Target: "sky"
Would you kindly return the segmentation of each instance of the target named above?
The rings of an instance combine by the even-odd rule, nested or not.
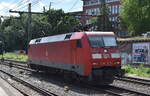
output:
[[[28,3],[31,3],[32,5],[32,12],[42,12],[43,10],[43,6],[45,6],[45,7],[48,11],[49,7],[51,1],[51,8],[56,9],[62,9],[66,12],[81,11],[82,11],[83,2],[80,0],[0,0],[0,16],[5,16],[14,15],[14,16],[18,14],[10,13],[9,10],[11,9],[15,11],[27,11],[28,9]]]

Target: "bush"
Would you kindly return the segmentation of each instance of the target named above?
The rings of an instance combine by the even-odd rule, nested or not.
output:
[[[130,74],[144,77],[150,77],[150,68],[146,67],[145,67],[141,64],[140,66],[136,67],[131,66],[129,65],[121,67],[126,70],[125,71],[127,75]]]
[[[27,55],[18,54],[12,53],[6,53],[3,55],[4,59],[8,59],[18,61],[27,61],[28,57]],[[2,58],[2,55],[0,55],[0,58]]]

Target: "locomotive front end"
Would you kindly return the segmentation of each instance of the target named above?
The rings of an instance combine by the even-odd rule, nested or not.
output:
[[[119,75],[117,74],[121,73],[121,58],[119,50],[117,45],[116,38],[113,32],[108,32],[108,33],[103,32],[103,35],[102,33],[98,34],[88,34],[89,46],[90,44],[91,52],[91,58],[90,62],[92,66],[92,72],[90,76],[89,75],[89,79],[93,79],[92,81],[98,82],[104,84],[108,84],[113,82],[114,78],[114,76]]]

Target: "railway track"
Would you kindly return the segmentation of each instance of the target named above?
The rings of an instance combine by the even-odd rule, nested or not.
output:
[[[27,62],[20,61],[10,60],[4,59],[3,63],[4,62],[10,64],[8,63],[13,64],[14,64],[18,66],[24,67],[28,67]]]
[[[135,91],[131,89],[128,89],[124,88],[111,85],[107,85],[106,88],[107,86],[106,91],[118,96],[150,96],[150,94],[145,94],[147,93]],[[115,93],[114,94],[114,92],[115,92]]]
[[[131,77],[124,76],[126,77],[122,77],[120,78],[116,77],[115,79],[125,81],[136,83],[148,85],[150,85],[150,80],[143,79]],[[27,62],[18,61],[10,60],[5,60],[5,63],[8,63],[5,65],[10,66],[11,63],[12,65],[12,67],[22,68],[23,69],[29,71],[27,70],[31,71],[35,71],[33,70],[28,68]]]
[[[135,83],[139,84],[146,85],[150,86],[150,80],[143,79],[131,77],[123,77],[119,78],[115,78],[118,80],[127,81],[128,82]]]
[[[7,82],[7,83],[17,90],[23,95],[26,96],[30,96],[28,94],[22,91],[14,85],[9,82],[10,81],[4,78],[5,77],[0,76],[0,78]]]
[[[34,90],[39,93],[44,95],[45,96],[59,96],[51,92],[46,90],[39,87],[37,87],[21,79],[17,77],[2,70],[0,70],[0,72],[8,76],[12,79],[24,85],[25,86],[26,86],[31,89]],[[16,88],[17,90],[21,92],[24,96],[30,96],[26,94],[28,93],[25,93],[20,90]],[[8,80],[2,77],[2,78],[8,82],[8,83],[14,87],[14,85],[10,83],[9,82]]]
[[[7,82],[7,83],[17,90],[23,95],[25,96],[29,96],[27,93],[22,91],[13,84],[10,83],[9,80],[4,78],[5,77],[0,76],[0,78]]]
[[[150,94],[148,94],[141,92],[135,91],[133,90],[120,87],[119,87],[112,85],[97,86],[89,85],[82,85],[84,86],[91,89],[95,89],[94,90],[103,92],[109,95],[120,96],[150,96]]]
[[[150,96],[150,94],[148,94],[141,92],[135,91],[130,89],[126,89],[124,88],[111,85],[107,85],[109,86],[98,87],[94,87],[91,89],[94,89],[98,91],[102,91],[107,93],[110,94],[117,96],[132,96],[130,95],[135,96]],[[150,82],[149,80],[146,80],[142,79],[127,77],[124,77],[120,78],[115,78],[118,80],[127,81],[128,82],[141,84],[146,85],[150,85],[149,81]],[[7,63],[11,62],[12,64],[13,62],[13,66],[19,68],[24,69],[22,70],[33,71],[35,70],[31,70],[28,68],[23,67],[25,66],[19,66],[24,64],[19,64],[19,65],[17,64],[21,62],[16,61],[18,62],[12,61],[9,60],[9,62],[4,62]],[[8,65],[9,67],[9,64],[5,64]]]
[[[26,64],[24,61],[22,65],[22,62],[18,61],[15,61],[7,60],[3,62],[0,63],[2,64],[10,67],[14,67],[20,69],[32,72],[35,72],[35,70],[29,68],[27,64]]]
[[[3,60],[8,62],[10,62],[8,61],[13,62],[23,64],[27,64],[27,62],[23,61],[18,61],[6,59]]]

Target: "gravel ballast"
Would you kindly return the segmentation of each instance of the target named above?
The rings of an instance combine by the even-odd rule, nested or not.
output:
[[[63,80],[62,77],[63,76],[49,76],[52,74],[36,73],[35,73],[19,69],[13,67],[11,68],[7,66],[3,65],[0,65],[1,69],[2,70],[6,72],[10,72],[9,73],[30,83],[31,84],[33,84],[38,87],[45,89],[48,91],[53,92],[53,93],[58,95],[61,96],[111,96],[106,93],[102,93],[104,92],[97,91],[87,88],[81,86],[72,82],[69,83]],[[31,96],[41,96],[43,95],[39,94],[33,90],[30,90],[30,89],[26,87],[22,87],[22,85],[17,82],[16,82],[12,80],[7,76],[2,73],[0,73],[0,75],[5,77],[6,78],[7,78],[18,87],[26,92]]]

